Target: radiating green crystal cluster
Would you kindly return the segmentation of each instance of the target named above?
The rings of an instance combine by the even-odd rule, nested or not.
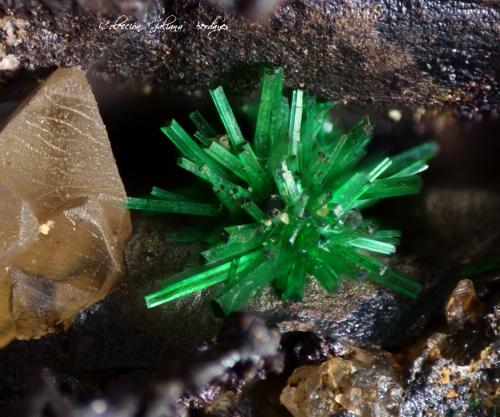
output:
[[[307,281],[315,278],[327,292],[335,291],[341,277],[371,280],[410,297],[416,297],[420,287],[417,282],[399,275],[387,267],[380,257],[394,253],[401,233],[397,230],[381,230],[362,217],[360,210],[381,199],[418,193],[421,187],[420,173],[428,167],[427,162],[437,151],[435,143],[426,143],[394,157],[364,158],[371,135],[371,127],[367,118],[362,120],[345,135],[334,129],[328,115],[334,103],[321,102],[299,90],[293,91],[291,102],[283,94],[283,75],[281,70],[267,70],[264,74],[253,143],[245,139],[221,86],[210,92],[226,132],[219,135],[198,111],[189,115],[197,129],[193,137],[173,119],[161,129],[183,155],[179,160],[179,165],[209,183],[220,202],[220,206],[196,202],[183,196],[155,188],[150,199],[129,198],[128,208],[208,216],[221,216],[226,220],[225,239],[202,253],[207,263],[199,268],[191,269],[169,278],[161,290],[146,297],[147,307],[153,307],[217,284],[222,285],[215,293],[215,300],[226,314],[243,307],[249,298],[268,285],[272,285],[285,300],[302,299]]]

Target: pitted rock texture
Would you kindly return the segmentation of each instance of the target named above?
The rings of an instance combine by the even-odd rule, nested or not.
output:
[[[126,395],[119,395],[119,401],[115,401],[98,388],[107,378],[103,373],[94,374],[90,372],[81,374],[98,377],[93,384],[87,385],[74,376],[47,369],[37,370],[36,377],[32,381],[33,387],[27,400],[21,401],[14,408],[0,407],[0,416],[67,417],[85,416],[90,417],[134,417],[145,416],[186,417],[191,416],[193,411],[209,403],[222,391],[239,392],[244,386],[269,374],[282,372],[283,356],[279,351],[280,333],[275,329],[269,328],[262,320],[248,315],[234,315],[223,323],[220,331],[216,338],[198,350],[190,352],[189,363],[184,363],[179,374],[170,369],[167,377],[158,378],[158,374],[150,369],[133,368],[133,362],[128,364],[135,374],[128,379],[131,384]],[[119,369],[114,369],[119,373],[113,376],[113,367],[108,363],[106,369],[111,372],[107,375],[114,381],[109,382],[111,392],[117,392],[117,387],[124,389],[123,379]],[[46,351],[42,348],[38,360],[48,360],[61,353],[58,349]],[[21,356],[26,353],[19,345],[16,353]],[[101,399],[92,401],[99,390]],[[24,341],[16,343],[29,348]],[[31,343],[43,344],[43,339]],[[3,352],[0,350],[0,363],[2,360]],[[11,387],[14,392],[19,387]],[[132,345],[141,342],[131,341]],[[15,350],[9,353],[16,355]]]
[[[97,104],[83,72],[76,69],[58,69],[18,110],[0,133],[0,267],[1,299],[9,301],[2,304],[0,319],[0,341],[3,346],[13,337],[20,339],[37,338],[54,329],[68,327],[77,313],[101,299],[114,287],[123,272],[123,249],[131,230],[129,215],[123,206],[126,196],[112,153],[105,127],[100,117]]]
[[[254,2],[220,2],[178,0],[167,2],[158,0],[126,1],[121,9],[115,1],[106,5],[84,1],[33,1],[0,6],[0,33],[3,43],[0,53],[0,79],[7,80],[15,74],[42,71],[55,65],[76,66],[91,70],[94,78],[149,92],[167,89],[188,92],[200,92],[224,82],[240,91],[247,91],[254,87],[262,66],[283,66],[289,87],[305,89],[324,98],[349,102],[365,107],[453,108],[468,116],[500,108],[500,88],[497,81],[500,68],[500,7],[497,2],[428,0],[417,1],[383,0],[305,0],[272,2],[273,8],[263,8],[259,19],[233,15],[234,10],[246,10],[237,5]],[[129,17],[128,23],[136,22],[144,30],[108,29],[122,13]],[[164,21],[184,25],[180,31],[153,30],[156,24]],[[228,30],[198,30],[198,23],[209,25],[214,22],[227,25]],[[213,5],[222,3],[235,5],[228,12]]]
[[[399,368],[391,355],[385,352],[378,352],[374,353],[358,349],[352,349],[352,356],[348,358],[333,357],[318,366],[304,366],[296,369],[288,379],[288,384],[284,389],[280,398],[282,403],[294,417],[325,417],[342,413],[348,413],[360,417],[369,417],[376,416],[385,417],[398,416],[403,393],[402,380]]]
[[[477,297],[474,286],[470,280],[462,280],[457,285],[447,302],[445,311],[449,326],[428,337],[422,350],[413,360],[409,372],[400,413],[401,417],[425,417],[429,415],[466,417],[495,415],[500,407],[500,304],[498,294],[492,291],[483,303],[475,302],[471,304],[471,300]],[[450,305],[454,312],[450,317]],[[457,310],[464,314],[457,316]]]

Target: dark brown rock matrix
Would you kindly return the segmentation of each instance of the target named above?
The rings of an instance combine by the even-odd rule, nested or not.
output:
[[[5,81],[19,73],[42,71],[53,66],[78,66],[91,70],[94,77],[128,86],[139,86],[146,90],[176,89],[188,92],[204,90],[223,81],[240,92],[254,86],[259,69],[264,65],[284,66],[289,86],[303,88],[322,97],[352,102],[362,106],[425,108],[452,108],[469,115],[498,109],[500,105],[498,78],[500,71],[500,6],[497,1],[407,0],[291,0],[279,2],[272,13],[258,20],[225,12],[206,2],[179,0],[164,2],[158,0],[124,1],[121,9],[118,2],[98,2],[53,0],[20,2],[3,0],[0,10],[0,80]],[[122,12],[144,29],[103,29],[107,21],[113,23]],[[156,24],[173,15],[183,28],[175,32],[172,28],[154,30]],[[200,30],[198,24],[210,25],[219,15],[218,26],[227,25],[227,30]]]

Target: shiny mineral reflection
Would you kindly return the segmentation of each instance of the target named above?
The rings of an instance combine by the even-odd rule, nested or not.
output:
[[[131,229],[129,214],[122,206],[126,195],[112,153],[105,127],[100,117],[96,101],[82,71],[75,69],[57,69],[45,82],[32,97],[23,104],[0,133],[0,347],[16,337],[20,339],[37,338],[57,328],[65,328],[70,325],[75,314],[104,297],[117,282],[123,272],[123,248]]]

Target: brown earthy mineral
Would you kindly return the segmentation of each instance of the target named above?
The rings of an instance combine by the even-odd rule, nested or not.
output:
[[[282,403],[294,417],[327,417],[346,411],[360,417],[384,417],[397,416],[403,393],[398,368],[389,353],[383,352],[371,352],[352,347],[353,353],[352,358],[344,358],[336,357],[328,360],[318,366],[304,366],[296,369],[288,380],[288,384],[283,391],[280,398]]]
[[[55,329],[68,327],[78,312],[105,297],[124,272],[123,249],[131,230],[129,214],[123,207],[126,194],[118,172],[104,125],[101,119],[95,99],[83,72],[76,69],[59,69],[52,74],[31,98],[24,103],[0,133],[0,347],[16,337],[20,339],[37,338]]]

